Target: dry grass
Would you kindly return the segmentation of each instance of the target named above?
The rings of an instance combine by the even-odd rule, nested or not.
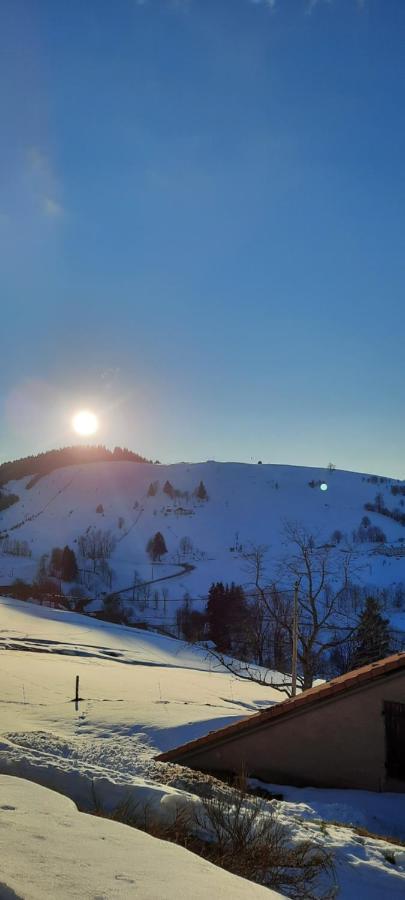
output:
[[[337,890],[335,872],[331,855],[321,846],[309,841],[291,842],[289,830],[281,824],[273,807],[262,798],[246,794],[244,790],[231,789],[224,785],[222,790],[219,786],[213,787],[209,796],[203,796],[197,809],[192,804],[177,810],[174,821],[168,824],[157,821],[148,807],[135,802],[129,798],[110,814],[105,813],[96,802],[94,813],[142,830],[153,836],[179,845],[230,872],[254,882],[285,893],[293,900],[328,900],[336,896]]]
[[[238,875],[287,894],[290,898],[305,898],[309,900],[334,897],[336,893],[336,880],[331,856],[324,848],[309,841],[291,843],[289,831],[280,821],[274,809],[258,797],[252,797],[242,791],[236,791],[231,804],[228,797],[216,791],[211,798],[202,799],[203,814],[215,839],[208,844],[207,858]],[[197,820],[200,826],[204,826],[204,820],[199,813]]]
[[[405,847],[405,840],[398,837],[383,835],[373,832],[362,826],[357,826],[332,820],[328,821],[323,821],[322,823],[324,827],[333,826],[333,827],[344,828],[352,831],[359,836],[374,840],[386,842],[390,844],[396,845],[401,847]]]

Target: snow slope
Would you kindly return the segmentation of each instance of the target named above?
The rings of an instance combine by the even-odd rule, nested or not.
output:
[[[157,865],[164,873],[166,856],[160,856],[160,844],[120,826],[111,842],[111,871],[103,888],[94,882],[100,850],[96,837],[99,828],[110,828],[110,822],[100,825],[79,815],[63,800],[24,786],[19,794],[15,776],[63,793],[83,809],[92,809],[95,799],[110,811],[129,797],[148,808],[150,814],[164,821],[172,821],[177,807],[199,802],[194,793],[195,775],[182,768],[155,762],[155,754],[256,711],[280,698],[273,688],[247,683],[211,667],[204,652],[168,638],[95,621],[71,613],[55,611],[3,598],[0,602],[0,673],[2,688],[0,702],[0,774],[12,777],[10,792],[0,779],[0,840],[7,853],[17,834],[31,859],[38,855],[28,890],[24,885],[30,865],[23,856],[17,881],[11,859],[0,878],[9,889],[28,900],[45,896],[131,896],[131,884],[118,879],[111,892],[109,879],[120,873],[146,891],[150,883],[157,892],[139,896],[173,897],[178,873],[175,850],[166,850],[168,871],[173,872],[173,883],[167,882],[167,894],[162,894]],[[348,825],[362,824],[380,834],[387,831],[405,840],[404,796],[347,791],[323,792],[286,788],[284,801],[274,804],[280,820],[289,828],[293,840],[311,839],[334,852],[342,900],[400,898],[405,895],[405,849],[377,838],[360,837]],[[76,852],[71,817],[79,842],[84,843],[86,827],[92,835],[87,867],[82,852],[77,850],[79,873],[83,864],[82,882],[69,869],[69,854]],[[60,871],[62,890],[43,890],[43,861],[55,853],[61,866],[48,869],[52,878]],[[118,844],[128,840],[138,852],[133,865],[129,853],[119,855]],[[80,676],[80,701],[77,710],[73,701],[75,676]],[[204,874],[201,897],[214,895]],[[218,895],[229,889],[218,872]],[[77,893],[77,883],[85,885],[88,895]],[[202,874],[194,861],[195,880]],[[239,896],[232,887],[228,896]],[[104,876],[104,863],[100,863],[100,874]],[[344,828],[332,823],[342,821]]]
[[[118,792],[125,792],[138,776],[156,767],[152,757],[160,751],[234,721],[280,698],[278,691],[238,680],[228,674],[218,671],[216,662],[207,660],[205,652],[173,639],[92,620],[77,614],[54,611],[26,603],[2,599],[0,604],[2,628],[0,635],[0,675],[3,681],[0,731],[13,746],[0,745],[0,761],[12,757],[19,773],[24,776],[39,769],[48,785],[49,768],[43,761],[43,754],[59,769],[65,782],[70,785],[69,795],[83,802],[83,793],[91,806],[91,782],[98,779],[109,800],[109,783],[121,786]],[[77,713],[73,702],[76,674],[80,679],[80,695],[84,698]],[[16,729],[16,710],[20,721]]]
[[[195,600],[205,596],[213,579],[246,583],[247,577],[236,547],[247,548],[250,542],[269,545],[269,572],[283,552],[282,529],[286,520],[302,522],[326,541],[337,528],[348,535],[361,524],[365,502],[373,502],[377,492],[381,492],[388,508],[399,507],[402,498],[391,496],[392,479],[376,484],[358,473],[286,466],[225,463],[178,464],[166,466],[128,462],[107,462],[68,467],[54,471],[27,490],[28,478],[9,483],[8,488],[19,495],[20,501],[0,514],[0,535],[7,533],[10,538],[27,541],[32,552],[32,560],[0,555],[0,583],[7,584],[17,575],[28,579],[33,576],[40,555],[67,543],[74,547],[78,537],[89,527],[110,530],[118,542],[111,561],[114,572],[113,587],[117,590],[133,585],[135,569],[141,581],[177,576],[154,586],[159,592],[154,609],[147,614],[160,621],[174,616],[174,606],[163,609],[162,588],[167,588],[167,600],[181,600],[187,590]],[[387,586],[405,582],[404,526],[376,513],[368,513],[372,523],[382,528],[395,555],[378,554],[376,544],[361,545],[361,573],[358,578],[365,584]],[[162,568],[150,565],[145,549],[147,541],[158,529],[163,533],[168,549]],[[187,574],[181,572],[178,562],[179,541],[186,536],[192,541],[194,551],[185,558],[196,568]],[[167,478],[184,496],[173,500],[162,491]],[[210,499],[201,502],[193,494],[202,479]],[[310,481],[324,481],[329,485],[326,492],[309,486]],[[149,485],[157,481],[157,495],[148,497]],[[104,509],[102,514],[95,512],[100,503]]]
[[[187,884],[187,895],[199,900],[214,896],[220,900],[247,900],[251,898],[274,900],[281,895],[223,871],[176,845],[158,840],[146,834],[118,823],[80,814],[70,800],[42,787],[12,777],[0,776],[0,852],[1,856],[0,895],[2,899],[41,900],[53,897],[72,900],[121,900],[135,896],[141,900],[178,900]]]

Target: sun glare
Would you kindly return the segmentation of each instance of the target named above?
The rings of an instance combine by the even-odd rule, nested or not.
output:
[[[80,435],[85,436],[94,434],[98,428],[98,420],[96,415],[92,412],[88,410],[80,410],[73,418],[72,422],[74,430]]]

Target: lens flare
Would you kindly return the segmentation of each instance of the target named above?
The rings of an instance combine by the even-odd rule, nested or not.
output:
[[[73,427],[77,434],[84,436],[88,436],[94,434],[98,429],[98,420],[96,415],[92,412],[88,410],[80,410],[73,418],[72,423]]]

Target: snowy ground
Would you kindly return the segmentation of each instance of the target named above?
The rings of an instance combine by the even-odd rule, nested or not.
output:
[[[187,895],[199,900],[214,897],[220,900],[276,899],[280,895],[225,872],[176,845],[158,840],[137,830],[103,819],[80,814],[70,800],[42,787],[12,777],[0,776],[0,852],[1,856],[0,897],[4,900],[43,900],[56,897],[62,900],[121,900],[135,896],[141,900],[178,900],[187,884]]]
[[[177,767],[154,762],[155,754],[242,717],[281,698],[274,689],[238,681],[233,675],[213,670],[202,651],[161,636],[99,622],[79,616],[3,599],[0,603],[0,674],[2,686],[0,705],[0,774],[19,777],[62,792],[86,810],[92,807],[95,797],[109,810],[130,796],[143,803],[159,818],[170,822],[176,807],[193,801],[193,776]],[[283,802],[275,804],[279,818],[291,828],[294,840],[310,837],[334,852],[342,900],[397,898],[405,897],[405,849],[382,840],[361,836],[347,826],[359,824],[378,834],[405,838],[404,796],[341,791],[305,791],[277,786],[276,791],[284,794]],[[31,792],[14,800],[4,792],[4,806],[17,806],[20,823],[31,808]],[[63,816],[76,816],[78,835],[87,819],[78,815],[58,797],[54,807],[56,819],[62,823]],[[96,892],[81,896],[131,896],[128,886],[119,885],[123,893]],[[80,675],[80,703],[77,711],[73,702],[75,676]],[[21,885],[9,883],[19,897],[42,897],[41,891],[20,893]],[[132,879],[135,871],[117,857],[115,865]],[[12,832],[2,827],[0,834],[4,842],[12,841]],[[0,824],[7,824],[9,810],[0,810]],[[40,839],[33,837],[27,825],[27,840],[31,847]],[[37,835],[46,831],[44,820],[38,820]],[[173,896],[158,892],[139,896]],[[239,896],[233,888],[228,896]],[[62,892],[59,896],[79,896]]]

